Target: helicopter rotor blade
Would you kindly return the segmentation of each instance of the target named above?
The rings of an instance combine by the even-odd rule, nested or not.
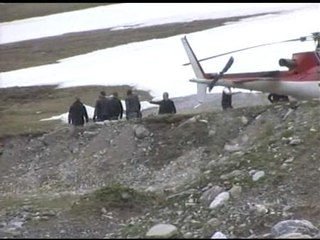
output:
[[[218,80],[223,76],[225,72],[227,72],[232,65],[234,61],[234,58],[232,57],[230,57],[227,63],[221,72],[215,76],[211,82],[208,87],[209,87],[209,93],[215,85]]]
[[[283,43],[287,42],[300,41],[306,41],[307,39],[307,37],[301,37],[299,38],[293,39],[282,41],[267,43],[254,46],[249,47],[236,50],[220,54],[205,58],[198,60],[199,62],[207,60],[218,57],[242,51],[247,50],[264,46],[270,45]],[[182,65],[185,66],[190,65],[190,63],[186,63]]]

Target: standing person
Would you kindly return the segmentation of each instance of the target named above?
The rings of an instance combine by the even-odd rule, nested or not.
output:
[[[73,125],[76,126],[83,126],[85,122],[88,123],[89,121],[89,120],[86,108],[81,101],[80,98],[76,97],[76,101],[70,106],[68,116],[68,123]]]
[[[163,95],[163,100],[159,101],[150,101],[151,104],[155,104],[159,105],[159,109],[158,114],[175,114],[176,112],[176,110],[174,102],[170,99],[169,98],[169,94],[166,92],[164,92]]]
[[[230,87],[225,87],[223,90],[222,94],[221,103],[223,110],[231,109],[233,108],[232,103],[232,95],[234,94],[241,93],[239,92],[234,92],[234,93],[232,92]]]
[[[94,122],[99,121],[104,121],[108,119],[110,119],[109,106],[108,99],[107,99],[105,91],[101,91],[99,97],[99,98],[96,102],[95,107],[93,119]]]
[[[140,101],[137,95],[133,94],[131,89],[130,88],[127,92],[127,96],[125,100],[126,110],[126,119],[128,120],[136,118],[141,118],[141,111],[140,113],[141,108]]]
[[[118,93],[116,92],[114,92],[111,97],[109,101],[110,113],[110,120],[115,120],[122,119],[123,113],[123,107],[121,101],[118,97]]]

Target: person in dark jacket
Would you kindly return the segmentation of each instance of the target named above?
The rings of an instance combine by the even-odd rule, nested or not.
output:
[[[232,95],[236,94],[241,93],[240,91],[236,92],[232,92],[230,87],[226,87],[223,89],[221,101],[222,109],[224,110],[231,109],[233,108],[232,103]]]
[[[118,97],[118,93],[116,92],[115,91],[112,95],[112,96],[109,101],[110,121],[111,120],[115,120],[122,119],[123,113],[123,107],[121,101]]]
[[[175,114],[176,112],[176,110],[174,102],[170,99],[169,98],[169,94],[166,92],[164,92],[163,95],[163,100],[159,101],[150,101],[151,104],[155,104],[159,105],[159,109],[158,114]]]
[[[109,99],[107,99],[106,94],[103,90],[102,92],[101,90],[99,98],[96,102],[95,107],[93,119],[94,122],[98,121],[104,121],[110,119],[110,115]]]
[[[271,92],[268,96],[268,100],[272,103],[283,102],[289,102],[289,100],[288,96],[284,95],[280,95],[272,93]]]
[[[232,103],[232,93],[230,87],[226,87],[225,89],[224,87],[222,94],[221,103],[223,110],[230,109],[228,108],[232,109],[233,108]]]
[[[86,108],[80,100],[81,99],[77,97],[75,102],[70,106],[69,110],[68,119],[68,123],[73,125],[76,126],[83,126],[85,122],[88,123],[89,121],[89,120]]]
[[[125,100],[126,110],[126,119],[128,120],[136,118],[140,118],[142,117],[141,112],[141,108],[140,101],[137,95],[133,94],[131,89],[130,88],[127,92],[127,96]]]

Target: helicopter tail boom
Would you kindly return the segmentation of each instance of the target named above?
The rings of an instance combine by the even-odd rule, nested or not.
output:
[[[194,53],[187,40],[186,36],[181,39],[186,52],[190,62],[192,66],[192,68],[195,74],[198,79],[205,79],[205,74],[199,62]],[[196,82],[197,84],[197,98],[199,103],[203,103],[205,100],[207,89],[208,83],[206,82]]]

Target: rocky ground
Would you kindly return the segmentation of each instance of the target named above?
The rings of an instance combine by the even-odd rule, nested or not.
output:
[[[319,219],[320,209],[318,205],[320,194],[318,185],[320,174],[319,126],[320,112],[318,100],[275,105],[262,105],[223,111],[163,116],[151,116],[135,122],[123,121],[98,124],[91,123],[83,128],[74,130],[68,125],[50,133],[7,138],[2,142],[0,162],[1,194],[0,237],[70,238],[84,237],[115,238],[142,238],[156,236],[164,237],[207,238],[221,234],[228,238],[276,238],[289,233],[291,237],[319,237]]]
[[[154,116],[157,108],[145,112],[142,121],[129,121],[107,122],[100,124],[91,122],[79,130],[58,121],[53,127],[44,126],[39,131],[39,119],[64,112],[75,94],[83,95],[86,103],[95,102],[97,90],[76,88],[58,92],[50,88],[10,88],[0,90],[0,238],[149,238],[153,237],[180,238],[320,238],[319,180],[320,176],[320,114],[319,101],[294,102],[272,105],[255,93],[235,95],[233,99],[234,110],[222,112],[220,106],[220,95],[210,95],[207,103],[195,109],[195,95],[175,100],[179,114],[170,116]],[[211,28],[241,18],[233,18],[154,26],[147,29],[119,31],[111,37],[109,29],[79,33],[2,45],[0,64],[2,71],[7,71],[56,62],[63,58],[134,41],[141,41],[157,37],[164,37]],[[38,7],[31,4],[4,4],[0,8],[2,22],[89,7],[89,3],[83,5],[72,3],[65,5],[53,3]],[[151,98],[145,92],[143,100]],[[119,91],[125,93],[125,88],[121,87]],[[105,90],[111,93],[114,89],[109,88]]]

